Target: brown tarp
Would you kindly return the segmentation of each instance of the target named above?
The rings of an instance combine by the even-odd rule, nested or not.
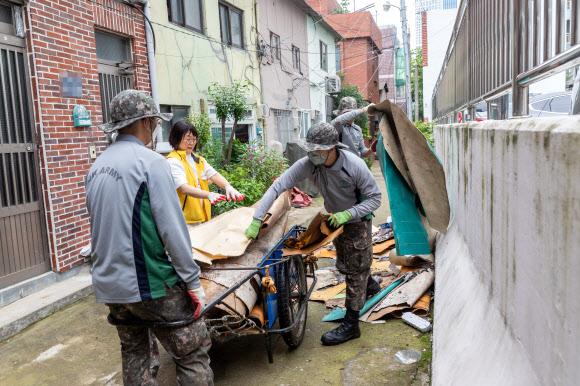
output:
[[[425,137],[413,124],[399,106],[386,100],[379,104],[369,107],[368,112],[371,116],[384,112],[379,126],[385,148],[388,154],[411,189],[418,194],[430,226],[440,232],[445,233],[449,224],[450,210],[446,188],[444,169],[430,147]],[[397,130],[392,128],[387,117],[390,109]]]

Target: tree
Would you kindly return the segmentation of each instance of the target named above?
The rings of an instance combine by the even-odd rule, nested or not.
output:
[[[216,82],[212,83],[208,88],[208,93],[214,101],[216,109],[216,116],[221,121],[222,129],[222,143],[226,144],[226,136],[225,123],[228,118],[234,119],[234,123],[227,147],[224,147],[224,153],[225,165],[229,165],[231,157],[233,138],[238,125],[238,121],[243,119],[246,108],[246,94],[249,90],[249,86],[247,82],[242,82],[235,80],[231,86],[224,86],[220,85]]]
[[[349,9],[348,11],[350,1],[348,0],[343,0],[340,2],[340,6],[332,13],[337,14],[342,14],[349,13]]]
[[[345,74],[341,73],[336,74],[340,76],[341,82],[341,91],[336,96],[334,100],[334,110],[338,109],[339,103],[342,98],[347,97],[354,97],[360,107],[363,107],[369,104],[363,100],[364,96],[363,94],[359,92],[358,86],[349,83],[345,81]],[[361,127],[362,132],[365,138],[370,138],[369,129],[369,122],[368,115],[365,113],[356,118],[355,121],[356,124]]]
[[[211,140],[211,126],[213,122],[207,113],[201,114],[193,113],[186,119],[193,124],[196,129],[198,133],[198,140],[197,144],[199,148],[201,155],[203,155],[203,148],[209,144]]]
[[[412,51],[411,70],[411,79],[412,97],[415,107],[419,109],[419,117],[420,121],[423,121],[423,71],[422,48],[417,48]],[[418,101],[415,101],[415,78],[414,73],[415,65],[419,66],[418,67]]]

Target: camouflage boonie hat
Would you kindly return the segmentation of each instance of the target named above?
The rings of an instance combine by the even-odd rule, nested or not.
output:
[[[148,117],[159,117],[166,121],[170,121],[173,114],[159,113],[158,109],[150,96],[144,92],[135,90],[124,90],[115,96],[110,103],[110,112],[111,122],[97,126],[106,133],[123,128],[140,119]]]
[[[338,109],[333,111],[333,112],[335,116],[339,116],[347,112],[358,109],[359,108],[356,100],[352,97],[345,97],[340,100]]]
[[[331,124],[324,122],[316,124],[309,129],[306,139],[299,139],[295,141],[301,148],[308,152],[318,150],[328,150],[336,146],[343,148],[348,148],[348,146],[340,142],[339,141],[339,135],[336,129]]]

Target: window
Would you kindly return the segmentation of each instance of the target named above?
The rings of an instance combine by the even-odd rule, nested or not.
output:
[[[300,51],[298,47],[292,46],[292,52],[293,64],[294,68],[298,70],[300,73]]]
[[[161,105],[159,110],[163,113],[173,113],[172,121],[167,121],[163,120],[162,125],[162,142],[168,142],[170,131],[173,124],[188,117],[189,115],[189,107],[185,106],[179,106]]]
[[[270,37],[270,46],[272,57],[277,60],[280,60],[281,56],[280,49],[280,37],[277,35],[271,32]]]
[[[335,58],[336,72],[340,72],[341,70],[341,58],[340,47],[341,46],[337,45],[335,47]]]
[[[219,9],[220,23],[222,42],[226,43],[226,44],[242,48],[243,47],[242,20],[243,11],[224,3],[219,3]]]
[[[202,0],[167,0],[169,19],[171,22],[192,30],[203,33]]]
[[[327,71],[328,71],[327,49],[327,45],[321,41],[320,42],[320,65],[322,70]]]
[[[118,63],[125,62],[130,62],[130,43],[128,39],[98,31],[95,31],[95,41],[97,54],[97,58]]]

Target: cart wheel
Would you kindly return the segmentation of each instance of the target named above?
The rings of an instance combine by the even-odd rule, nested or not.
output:
[[[277,298],[279,322],[282,329],[291,326],[295,321],[301,306],[306,303],[305,308],[295,328],[292,330],[282,334],[284,340],[290,348],[297,348],[302,342],[304,337],[307,317],[307,285],[304,265],[301,256],[292,256],[286,263],[280,264],[277,274],[277,290],[278,294]]]

